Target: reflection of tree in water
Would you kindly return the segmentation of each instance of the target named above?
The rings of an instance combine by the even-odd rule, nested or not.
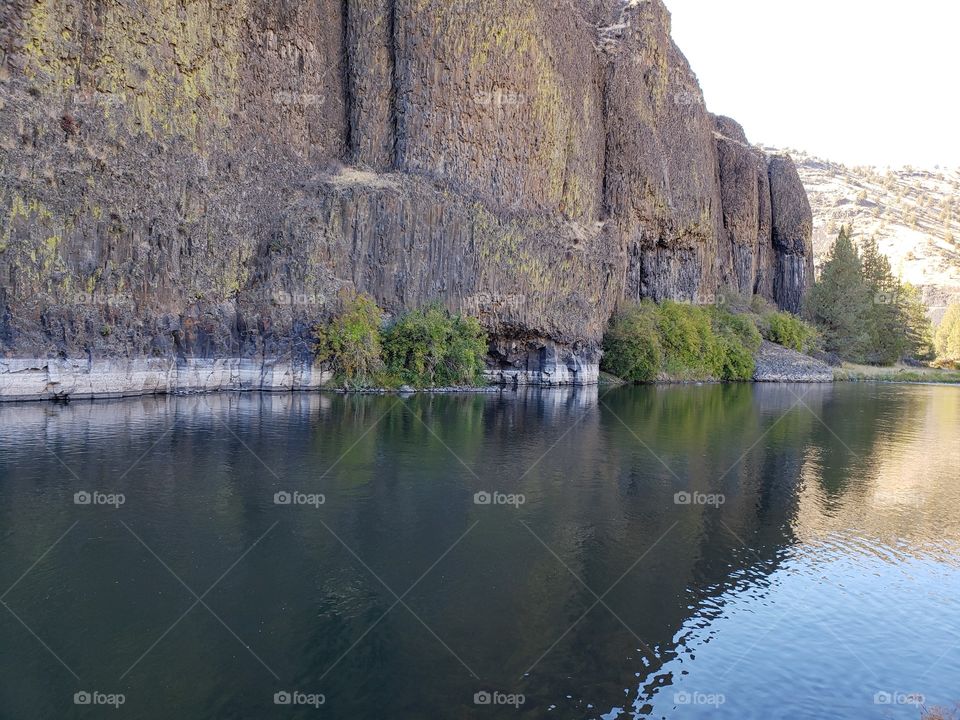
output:
[[[396,606],[323,682],[330,703],[340,712],[366,718],[376,707],[393,717],[472,716],[472,693],[481,687],[523,692],[529,700],[517,715],[539,718],[551,703],[631,704],[674,680],[662,667],[687,651],[681,630],[688,622],[709,623],[732,592],[763,587],[810,521],[798,498],[816,489],[818,502],[871,504],[877,488],[858,479],[885,477],[884,434],[892,422],[932,427],[939,412],[956,426],[957,411],[912,392],[882,394],[846,387],[728,386],[537,391],[484,395],[394,397],[311,395],[233,395],[73,405],[50,412],[45,406],[15,409],[17,426],[62,450],[86,480],[102,482],[150,447],[150,461],[118,487],[131,498],[126,517],[150,539],[163,539],[163,557],[201,591],[278,517],[276,536],[237,566],[217,603],[232,625],[290,680],[309,685],[394,603],[394,597],[330,534],[323,521],[397,593],[402,593],[475,522],[477,526],[404,600],[484,680],[479,684],[403,606]],[[275,683],[253,661],[205,669],[190,643],[208,644],[205,633],[156,650],[174,668],[159,680],[198,699],[241,678],[255,698]],[[28,501],[1,509],[7,556],[36,557],[63,530],[65,518]],[[52,493],[64,475],[41,446],[7,444],[0,482],[8,497],[30,496],[41,482]],[[278,514],[271,497],[279,489],[325,493],[323,510]],[[472,495],[481,490],[524,494],[520,509],[476,506]],[[724,494],[721,507],[674,504],[680,491]],[[105,630],[98,641],[105,657],[129,655],[128,639]],[[69,580],[78,593],[93,595],[104,578],[81,571]],[[224,632],[201,658],[244,651]],[[148,596],[139,600],[150,617],[167,617],[170,606]],[[133,544],[123,562],[153,572]],[[601,605],[581,615],[616,582],[604,600],[623,622]],[[133,626],[129,633],[153,638],[156,628]],[[271,709],[243,694],[244,708]],[[650,661],[633,632],[656,652]],[[237,696],[215,707],[235,708]]]

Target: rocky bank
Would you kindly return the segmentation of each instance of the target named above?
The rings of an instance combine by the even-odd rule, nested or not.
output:
[[[754,382],[779,382],[802,383],[832,382],[834,378],[833,369],[824,362],[793,350],[764,340],[756,356],[756,367],[753,378]]]
[[[642,297],[708,302],[720,288],[755,291],[794,311],[812,279],[811,210],[793,161],[752,147],[738,124],[707,112],[695,75],[670,36],[670,15],[661,0],[217,0],[170,3],[157,0],[11,0],[0,12],[0,397],[54,396],[74,387],[99,388],[93,394],[154,391],[158,388],[315,387],[325,374],[313,359],[311,327],[329,315],[343,286],[369,293],[391,314],[438,299],[453,310],[479,316],[491,335],[489,376],[506,382],[595,383],[603,328],[619,302]]]

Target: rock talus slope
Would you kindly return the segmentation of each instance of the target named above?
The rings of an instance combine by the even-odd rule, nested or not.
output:
[[[670,37],[670,15],[660,0],[460,0],[253,0],[167,3],[161,0],[12,0],[0,14],[0,397],[41,397],[104,384],[74,378],[106,367],[116,392],[141,392],[141,381],[124,382],[124,369],[145,362],[164,368],[167,389],[315,386],[324,373],[313,360],[312,327],[332,313],[342,287],[370,293],[391,314],[436,300],[480,318],[491,335],[490,376],[518,382],[577,383],[595,381],[603,327],[619,302],[642,297],[703,301],[724,286],[760,293],[794,310],[811,279],[810,209],[791,160],[750,147],[737,123],[708,114],[694,74]],[[249,370],[221,373],[213,384],[196,380],[193,368],[218,363]]]

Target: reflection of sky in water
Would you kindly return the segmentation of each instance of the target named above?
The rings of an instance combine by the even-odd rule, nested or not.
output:
[[[960,699],[960,487],[960,393],[950,389],[919,390],[924,402],[923,412],[905,418],[893,412],[873,419],[882,436],[865,457],[863,448],[844,447],[847,455],[830,468],[818,448],[808,450],[799,488],[799,501],[792,529],[799,543],[788,548],[773,574],[743,570],[730,574],[735,587],[702,602],[673,639],[680,655],[657,672],[656,681],[644,683],[632,703],[602,716],[607,719],[635,714],[674,718],[719,716],[735,718],[804,717],[836,717],[919,718],[921,698],[927,706],[953,707]],[[823,487],[824,475],[848,474],[843,493]],[[857,418],[834,419],[838,443],[843,446],[843,426]],[[919,391],[899,388],[890,392],[911,397]]]
[[[121,684],[133,717],[158,718],[205,709],[212,716],[286,717],[270,701],[280,687],[322,691],[328,698],[325,716],[357,719],[604,717],[917,718],[916,707],[873,704],[875,693],[921,693],[937,704],[960,700],[960,481],[960,389],[839,384],[825,387],[723,386],[534,392],[487,396],[389,398],[318,395],[239,395],[0,407],[0,592],[9,585],[75,521],[78,528],[27,575],[5,600],[84,677],[107,688],[192,600],[118,521],[128,522],[189,585],[201,592],[277,521],[276,529],[233,569],[210,597],[211,607],[284,679],[281,686],[208,612],[191,613]],[[0,707],[11,716],[61,716],[75,682],[11,616],[0,611]],[[128,501],[120,510],[79,513],[69,499],[80,488],[123,491]],[[521,708],[477,709],[472,698],[481,689],[525,695]],[[272,497],[278,490],[325,493],[321,508],[277,508]],[[525,495],[520,508],[477,506],[472,498],[483,490]],[[674,504],[677,492],[723,493],[720,507]],[[404,601],[371,627],[395,602],[381,580],[401,594],[440,558]],[[478,683],[444,644],[482,677]],[[641,643],[649,643],[658,657],[646,660]],[[323,674],[348,649],[337,671]],[[147,461],[122,475],[142,455]]]
[[[960,573],[955,564],[945,564],[928,557],[885,560],[873,552],[859,552],[858,544],[839,541],[814,548],[798,547],[795,554],[761,585],[730,593],[700,609],[675,636],[681,655],[659,672],[670,675],[670,683],[659,689],[643,688],[632,708],[671,718],[710,716],[714,708],[704,704],[714,695],[723,696],[722,715],[734,718],[807,717],[917,717],[920,713],[912,704],[895,707],[874,703],[875,693],[923,694],[930,704],[953,704],[960,674]]]

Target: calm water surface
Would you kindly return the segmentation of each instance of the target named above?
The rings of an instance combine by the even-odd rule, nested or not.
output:
[[[328,395],[233,395],[0,406],[0,717],[6,718],[606,718],[918,718],[917,694],[931,706],[960,700],[960,388],[930,386],[840,385],[834,386],[722,386],[536,391],[487,396],[347,397]],[[75,692],[122,693],[120,709],[74,704]],[[303,692],[293,701],[324,703],[275,705],[275,692]]]

